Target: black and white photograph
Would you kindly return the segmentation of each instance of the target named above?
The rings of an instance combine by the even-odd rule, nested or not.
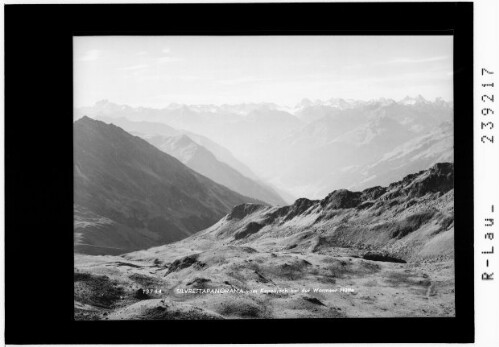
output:
[[[453,35],[381,35],[359,36],[336,35],[270,36],[74,36],[73,40],[74,102],[74,319],[78,320],[176,320],[418,317],[455,317]]]
[[[5,321],[2,337],[8,345],[103,345],[306,344],[366,345],[373,343],[450,343],[492,346],[497,339],[497,192],[497,48],[492,33],[499,6],[493,0],[422,2],[261,1],[82,1],[76,5],[64,0],[39,3],[10,0],[4,7],[4,118],[0,117],[0,161],[4,160],[4,209],[5,233],[1,233],[0,274],[6,286],[0,286]]]

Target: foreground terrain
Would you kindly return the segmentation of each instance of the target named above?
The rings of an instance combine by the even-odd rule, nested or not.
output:
[[[299,199],[292,206],[272,207],[255,204],[238,205],[217,223],[207,229],[175,243],[122,255],[75,255],[75,318],[81,320],[104,319],[199,319],[373,317],[433,317],[454,316],[454,253],[453,164],[440,163],[427,170],[410,175],[386,187],[375,187],[359,192],[336,190],[322,200]]]

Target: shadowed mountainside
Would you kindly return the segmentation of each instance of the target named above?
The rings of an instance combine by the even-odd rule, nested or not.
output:
[[[241,195],[195,172],[176,159],[161,151],[140,138],[129,134],[118,127],[84,117],[74,123],[74,161],[75,251],[93,254],[118,254],[178,240],[188,236],[194,232],[212,225],[224,215],[234,206],[242,203],[259,201]]]
[[[251,179],[258,180],[258,177],[244,164],[237,160],[229,150],[207,138],[207,137],[191,132],[184,130],[175,129],[163,123],[158,122],[138,121],[131,121],[124,117],[119,117],[113,118],[96,113],[99,115],[94,118],[107,123],[111,123],[130,133],[146,139],[158,136],[166,137],[179,136],[185,134],[196,143],[210,151],[218,160],[227,164],[245,176]]]

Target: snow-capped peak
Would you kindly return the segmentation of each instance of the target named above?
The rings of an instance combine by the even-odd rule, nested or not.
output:
[[[407,96],[399,102],[400,104],[407,105],[414,105],[420,103],[428,103],[428,102],[423,96],[419,95],[417,97],[413,97]]]

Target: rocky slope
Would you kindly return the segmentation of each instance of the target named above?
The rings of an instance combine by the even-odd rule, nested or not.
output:
[[[122,253],[179,240],[216,222],[234,206],[246,202],[259,202],[241,195],[193,171],[176,159],[162,152],[139,137],[133,136],[118,127],[84,117],[74,123],[74,192],[75,214],[75,251],[92,254],[111,254]]]
[[[360,192],[354,192],[347,190],[335,190],[322,200],[298,199],[293,205],[282,207],[272,207],[254,204],[245,204],[237,206],[226,216],[210,228],[193,236],[192,238],[222,240],[236,244],[258,245],[269,250],[292,249],[304,252],[316,252],[333,247],[345,247],[379,252],[408,262],[420,260],[447,260],[453,258],[453,198],[453,163],[439,163],[427,170],[406,176],[403,180],[391,184],[387,187],[373,187]]]
[[[387,317],[449,317],[455,314],[453,257],[454,247],[453,163],[440,163],[426,170],[411,174],[386,187],[378,186],[361,191],[335,190],[322,200],[300,199],[290,206],[274,207],[251,203],[241,204],[211,227],[176,243],[113,257],[75,256],[75,311],[77,319],[173,319]],[[144,294],[144,288],[152,291]]]

